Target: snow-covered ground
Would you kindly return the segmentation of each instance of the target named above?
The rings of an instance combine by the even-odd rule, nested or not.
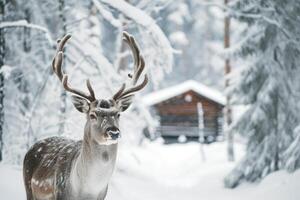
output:
[[[254,184],[243,184],[235,189],[227,189],[223,187],[223,178],[233,167],[235,163],[228,163],[226,159],[226,143],[217,143],[204,146],[206,161],[203,161],[199,144],[195,143],[170,145],[162,145],[158,143],[147,143],[140,147],[125,147],[120,148],[118,160],[118,166],[111,182],[107,199],[108,200],[183,200],[181,199],[192,200],[200,199],[207,200],[286,200],[300,200],[300,169],[293,174],[280,171],[272,174],[265,178],[262,182]],[[0,200],[20,200],[25,199],[24,189],[22,179],[22,173],[20,168],[10,166],[1,164],[0,167]],[[241,158],[243,151],[243,145],[236,145],[237,158]]]

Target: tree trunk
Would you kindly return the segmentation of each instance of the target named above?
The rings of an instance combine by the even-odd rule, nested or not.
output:
[[[273,121],[273,126],[276,127],[275,130],[275,136],[274,134],[275,140],[275,149],[274,166],[274,171],[278,171],[279,169],[279,154],[280,150],[279,147],[280,143],[279,138],[279,105],[279,94],[278,89],[276,89],[275,96],[272,98],[274,98],[275,110]],[[277,54],[275,49],[274,52],[274,60],[277,61]]]
[[[228,158],[229,161],[234,161],[234,145],[233,147],[234,136],[232,131],[227,131],[226,129],[227,135],[227,140],[228,144],[227,148]],[[224,20],[224,48],[229,48],[230,46],[230,19],[227,15]],[[226,105],[225,114],[227,126],[228,128],[232,122],[232,112],[230,104],[230,97],[228,94],[226,97]],[[225,64],[225,75],[229,74],[231,71],[230,60],[227,58],[226,57]],[[225,79],[225,87],[228,87],[229,83],[229,81],[226,77]],[[227,5],[229,0],[224,0],[225,7]]]
[[[24,35],[23,46],[24,52],[30,52],[31,48],[31,44],[29,40],[29,39],[31,36],[31,29],[26,27],[24,27]],[[29,23],[31,23],[31,14],[29,9],[27,7],[24,12],[25,14],[25,20]]]
[[[3,149],[3,134],[4,116],[4,104],[3,106],[4,100],[4,78],[3,73],[0,73],[0,161],[2,161],[3,157],[2,151]],[[2,29],[0,29],[0,71],[4,64],[5,52],[5,45],[4,28]],[[0,2],[0,21],[4,21],[5,7],[5,2],[6,1],[2,0]]]
[[[64,133],[66,117],[66,109],[67,105],[66,98],[66,92],[63,88],[61,91],[60,98],[60,110],[59,127],[58,134],[61,135]],[[65,9],[65,0],[59,0],[59,17],[62,29],[60,37],[62,37],[67,34],[66,24]],[[64,65],[61,67],[64,68]],[[66,53],[66,48],[65,51]],[[64,60],[66,60],[65,58]]]
[[[20,112],[22,113],[24,119],[28,119],[26,117],[28,110],[29,112],[30,97],[29,99],[30,93],[29,86],[28,82],[24,76],[24,71],[20,71],[20,76],[15,80],[19,82],[18,84],[18,88],[20,91],[22,98],[20,99],[23,107],[27,109]],[[24,30],[23,35],[24,33],[23,40],[23,48],[24,52],[29,53],[31,50],[31,43],[30,39],[31,35],[31,29],[24,27]],[[27,129],[29,130],[25,130],[27,135],[27,139],[26,146],[28,150],[35,141],[33,139],[33,135],[31,129]],[[27,7],[24,12],[25,16],[25,20],[29,23],[31,23],[31,14],[29,9]]]

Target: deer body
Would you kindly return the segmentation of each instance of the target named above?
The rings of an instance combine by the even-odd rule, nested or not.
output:
[[[103,200],[106,194],[109,180],[112,174],[116,160],[117,152],[117,143],[99,144],[94,141],[89,140],[89,132],[86,132],[83,141],[75,141],[57,137],[48,138],[37,143],[29,150],[25,157],[24,164],[24,179],[27,191],[26,191],[29,196],[33,195],[30,199],[38,200],[51,199],[73,200],[98,199]]]
[[[68,84],[68,78],[61,68],[63,56],[63,48],[70,36],[68,35],[59,41],[57,52],[52,64],[54,72],[62,83],[66,91],[73,93],[72,100],[76,109],[86,115],[87,119],[84,131],[83,141],[76,141],[58,137],[53,137],[42,140],[33,145],[29,150],[25,156],[23,166],[23,174],[26,192],[27,196],[27,200],[104,200],[107,193],[109,181],[112,175],[116,161],[117,153],[118,139],[120,135],[119,126],[119,119],[120,113],[126,110],[131,103],[133,93],[141,89],[146,85],[148,80],[146,74],[143,82],[137,86],[136,84],[144,68],[144,61],[135,42],[134,38],[125,32],[124,39],[129,45],[134,55],[134,74],[129,76],[132,78],[132,87],[125,90],[125,84],[113,95],[112,99],[107,100],[101,99],[96,99],[95,94],[88,79],[87,84],[89,95],[77,89],[71,88]]]

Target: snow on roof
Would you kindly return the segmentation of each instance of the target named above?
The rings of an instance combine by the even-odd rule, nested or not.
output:
[[[193,80],[189,80],[180,84],[169,87],[152,93],[148,94],[143,97],[143,102],[148,106],[154,105],[158,103],[179,95],[190,90],[191,90],[197,93],[202,96],[222,105],[225,105],[226,100],[222,93],[218,91],[200,83]]]

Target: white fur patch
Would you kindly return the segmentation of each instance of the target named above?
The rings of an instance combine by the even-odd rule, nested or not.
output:
[[[118,142],[118,140],[114,140],[108,139],[106,141],[102,142],[98,142],[99,145],[104,145],[109,146],[107,145],[117,144]]]

